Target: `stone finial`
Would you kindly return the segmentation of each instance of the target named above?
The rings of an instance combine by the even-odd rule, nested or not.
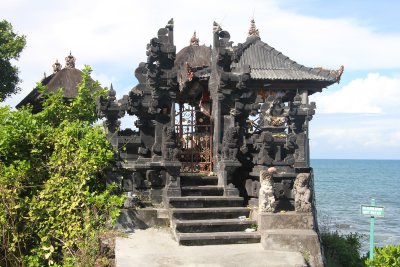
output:
[[[194,31],[193,35],[190,40],[190,45],[193,46],[199,46],[199,38],[196,37],[196,31]]]
[[[58,72],[62,69],[62,66],[58,61],[57,59],[56,62],[52,65],[53,71],[53,73],[57,73]]]
[[[166,28],[173,29],[174,25],[174,21],[172,17],[168,22],[166,26]]]
[[[298,91],[297,92],[293,100],[293,103],[299,105],[301,104],[302,99]]]
[[[216,33],[220,32],[222,29],[220,25],[216,22],[214,20],[213,25],[213,32]]]
[[[75,68],[75,60],[76,60],[74,56],[72,56],[71,51],[70,53],[65,59],[66,63],[65,68],[69,68],[70,69]]]
[[[254,19],[252,19],[251,22],[250,28],[248,32],[248,37],[254,36],[259,37],[259,31],[256,27]]]
[[[116,100],[116,92],[113,87],[112,82],[109,90],[108,93],[109,100],[114,101]]]
[[[333,75],[334,73],[336,77],[336,80],[339,84],[342,75],[344,71],[344,65],[341,65],[339,69],[335,71],[333,71]]]

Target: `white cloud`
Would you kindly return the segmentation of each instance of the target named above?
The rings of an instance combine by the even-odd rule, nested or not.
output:
[[[102,88],[106,88],[104,87],[110,88],[110,85],[115,82],[115,77],[109,77],[107,74],[101,73],[92,72],[91,77],[95,80],[99,81],[100,84]]]
[[[165,2],[153,1],[140,3],[136,1],[122,0],[114,2],[104,0],[94,1],[25,1],[2,1],[1,5],[5,18],[11,21],[17,31],[26,34],[28,39],[28,46],[22,54],[18,64],[21,68],[21,77],[25,82],[22,86],[31,88],[44,71],[48,70],[56,58],[61,60],[71,50],[79,62],[91,65],[95,71],[98,64],[108,65],[111,73],[116,66],[133,70],[140,61],[146,60],[145,47],[150,38],[156,35],[158,28],[163,27],[172,16],[175,20],[174,38],[178,50],[187,45],[193,31],[196,29],[201,43],[212,44],[212,22],[216,20],[231,33],[231,40],[237,42],[245,41],[250,19],[254,12],[255,19],[263,40],[300,63],[312,66],[324,66],[335,69],[343,63],[347,69],[400,68],[400,53],[396,52],[400,44],[400,35],[378,33],[371,29],[360,26],[357,21],[345,18],[329,19],[306,16],[282,9],[276,0],[264,1],[259,0],[249,1],[244,9],[242,1],[237,0],[227,1],[217,1],[205,0],[194,6],[193,2],[173,0]],[[106,72],[106,68],[100,71]]]
[[[318,112],[325,113],[398,113],[400,104],[400,77],[390,77],[376,73],[370,73],[364,78],[358,78],[345,85],[337,91],[330,93],[327,91],[321,94],[314,94],[311,100],[316,102],[318,107]]]
[[[310,144],[313,158],[373,158],[400,159],[400,119],[396,115],[378,114],[367,115],[365,114],[318,114],[311,122],[310,127]]]
[[[249,0],[244,8],[242,0],[219,1],[205,0],[195,6],[193,2],[173,0],[164,2],[156,1],[141,2],[126,0],[111,2],[106,0],[68,1],[56,1],[0,0],[4,18],[10,20],[18,31],[26,34],[29,39],[28,49],[36,53],[26,53],[30,57],[39,58],[49,54],[51,59],[63,55],[70,49],[80,54],[80,58],[89,59],[95,62],[110,60],[119,64],[137,64],[126,59],[139,60],[145,58],[145,45],[172,16],[175,20],[175,41],[179,49],[187,44],[193,30],[197,30],[201,41],[210,44],[212,24],[214,20],[222,24],[223,28],[230,32],[234,42],[244,42],[250,19],[253,14],[264,41],[272,44],[278,49],[302,63],[322,64],[334,67],[344,63],[347,68],[372,68],[383,67],[387,68],[400,66],[400,56],[396,48],[400,46],[400,35],[378,33],[373,29],[361,26],[359,22],[350,18],[327,19],[303,15],[281,8],[278,0]],[[38,63],[46,60],[42,58]]]
[[[345,18],[329,19],[309,17],[282,11],[271,18],[270,25],[264,25],[269,32],[266,41],[272,38],[274,47],[301,63],[311,66],[322,65],[332,68],[344,65],[347,70],[361,70],[383,68],[400,68],[399,62],[400,56],[396,51],[400,43],[400,36],[393,34],[386,34],[377,32],[371,29],[359,25],[357,21]]]

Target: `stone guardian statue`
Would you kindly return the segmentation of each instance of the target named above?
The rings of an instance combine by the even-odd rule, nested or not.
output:
[[[261,185],[259,193],[259,206],[260,212],[274,212],[275,210],[275,203],[274,188],[273,175],[276,171],[276,167],[271,167],[266,170],[264,170],[260,171],[260,183]]]
[[[310,183],[310,179],[311,177],[309,173],[299,173],[296,178],[294,184],[295,207],[295,211],[300,212],[310,212],[312,211],[311,200],[311,192],[309,184]]]

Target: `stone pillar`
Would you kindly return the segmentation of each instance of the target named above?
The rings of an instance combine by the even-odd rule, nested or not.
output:
[[[305,117],[304,128],[305,137],[304,144],[304,156],[306,164],[306,167],[310,167],[310,162],[309,143],[309,120],[308,116]],[[301,94],[302,102],[301,100],[302,105],[309,105],[309,95],[308,90],[303,90],[301,93]]]
[[[175,125],[175,113],[176,115],[175,107],[175,103],[176,102],[172,101],[170,110],[170,114],[171,122],[170,122],[172,127],[175,127],[173,128],[176,132]]]
[[[309,103],[308,96],[308,90],[302,90],[301,93],[301,97],[302,101],[301,99],[301,104],[307,105]]]
[[[179,177],[180,172],[181,164],[180,162],[167,162],[165,163],[166,173],[166,184],[163,190],[162,196],[165,207],[169,207],[169,197],[177,197],[181,196],[180,175]]]
[[[218,93],[218,97],[215,99],[213,99],[212,106],[212,112],[213,134],[213,145],[212,143],[213,149],[213,162],[214,168],[215,170],[219,160],[218,157],[221,145],[221,141],[222,135],[221,133],[223,129],[223,122],[221,116],[221,97]]]
[[[118,151],[118,130],[120,125],[120,121],[118,120],[111,120],[107,119],[103,124],[106,130],[107,139],[108,139],[112,146],[114,150],[114,151]]]
[[[231,178],[236,169],[240,167],[241,165],[242,164],[238,161],[228,160],[221,160],[217,162],[216,166],[216,170],[218,178],[218,186],[220,186],[224,188],[224,195],[227,196],[239,196],[239,192],[237,188],[235,188],[233,184],[231,182]]]

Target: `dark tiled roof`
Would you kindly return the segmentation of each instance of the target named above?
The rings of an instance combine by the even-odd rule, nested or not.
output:
[[[255,79],[282,80],[304,80],[321,81],[334,83],[339,81],[341,73],[344,72],[342,68],[337,71],[328,70],[321,68],[310,68],[299,64],[267,44],[261,41],[259,37],[249,37],[245,43],[234,48],[236,57],[234,62],[231,65],[232,72],[241,72],[241,70],[250,67],[250,78]]]

